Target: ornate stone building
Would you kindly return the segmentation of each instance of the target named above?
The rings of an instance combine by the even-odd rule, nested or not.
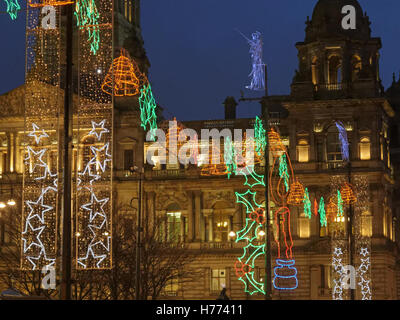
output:
[[[366,176],[368,181],[369,208],[361,213],[362,227],[360,231],[363,236],[371,239],[372,293],[374,299],[397,299],[400,295],[400,283],[398,241],[399,196],[394,179],[398,169],[399,119],[395,112],[399,109],[400,85],[395,82],[385,95],[379,76],[379,59],[380,39],[371,37],[369,18],[364,14],[357,0],[318,0],[311,19],[307,19],[305,41],[297,43],[299,66],[292,83],[290,96],[267,96],[263,101],[261,110],[263,115],[269,112],[270,122],[279,132],[292,160],[293,168],[300,181],[309,189],[312,199],[328,196],[333,177],[353,180],[358,176]],[[247,212],[243,205],[237,203],[235,193],[245,191],[242,176],[233,177],[202,175],[201,167],[193,165],[150,165],[144,161],[146,152],[151,148],[151,143],[144,143],[144,133],[140,127],[137,98],[117,98],[115,102],[114,178],[115,206],[129,204],[137,195],[137,177],[129,168],[136,166],[145,168],[144,196],[146,216],[167,215],[169,228],[188,244],[196,258],[190,267],[199,270],[203,275],[193,282],[181,284],[179,280],[171,284],[166,299],[215,299],[224,284],[231,299],[264,299],[260,293],[251,296],[244,293],[244,284],[237,279],[234,263],[243,253],[243,244],[235,242],[234,234],[243,228]],[[294,243],[293,247],[299,281],[297,290],[273,291],[275,299],[331,299],[333,286],[332,275],[332,247],[329,227],[323,227],[317,218],[307,219],[302,209],[293,206],[290,224]],[[0,97],[0,183],[2,187],[21,185],[23,160],[22,153],[24,90],[22,86]],[[131,7],[128,1],[119,1],[116,41],[127,48],[132,56],[139,60],[144,71],[149,67],[140,36],[139,7]],[[181,124],[198,132],[202,129],[248,129],[253,127],[253,119],[236,119],[236,103],[228,98],[225,103],[225,119],[212,121],[190,121]],[[345,166],[341,154],[336,121],[342,121],[347,131],[350,147],[351,171]],[[348,3],[356,7],[357,29],[344,31],[341,27],[341,8]],[[254,276],[260,280],[263,276],[264,260],[258,259]],[[84,129],[73,144],[86,144]],[[257,203],[263,203],[263,189],[259,189]],[[2,229],[1,245],[6,245],[7,240]],[[261,163],[256,169],[262,174],[265,163]],[[361,290],[357,289],[356,298],[361,299]],[[75,157],[73,162],[78,165],[80,160]],[[397,129],[398,141],[393,138]],[[260,243],[265,240],[260,233]],[[277,249],[273,246],[272,257]]]

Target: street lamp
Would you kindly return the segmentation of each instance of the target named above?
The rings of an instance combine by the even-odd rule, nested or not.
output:
[[[0,209],[2,209],[6,207],[6,204],[4,202],[0,202]]]

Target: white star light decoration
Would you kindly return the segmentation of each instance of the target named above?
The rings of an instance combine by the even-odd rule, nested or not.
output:
[[[357,271],[358,271],[358,275],[361,281],[357,284],[361,287],[362,299],[363,300],[372,300],[372,295],[370,285],[370,280],[366,280],[366,277],[365,277],[367,273],[370,269],[370,253],[367,248],[361,248],[360,251],[360,255],[364,257],[365,258],[361,258],[361,263]]]
[[[111,240],[109,219],[106,211],[109,211],[109,197],[100,198],[95,192],[100,187],[95,184],[102,179],[102,175],[109,169],[108,164],[112,164],[112,156],[110,152],[110,142],[106,141],[102,146],[90,146],[92,158],[85,164],[84,170],[78,173],[77,184],[78,197],[86,198],[83,192],[88,190],[90,199],[88,203],[85,203],[79,206],[83,212],[89,213],[85,221],[83,229],[87,229],[85,234],[90,234],[84,239],[80,237],[85,233],[78,230],[77,236],[80,243],[84,242],[85,251],[84,256],[78,254],[77,265],[83,269],[87,269],[92,267],[93,260],[95,260],[95,268],[102,269],[104,260],[111,256],[110,245]],[[104,140],[105,134],[110,132],[106,127],[106,120],[104,119],[98,123],[92,120],[92,129],[88,134],[96,137],[97,141]],[[92,171],[97,170],[97,172]]]
[[[34,174],[37,168],[44,168],[44,172],[43,176],[32,178],[25,176],[26,182],[34,187],[38,186],[41,194],[34,200],[30,199],[26,199],[24,212],[28,212],[25,219],[22,234],[23,260],[26,259],[31,265],[31,270],[36,270],[42,267],[43,261],[47,268],[55,264],[55,259],[48,258],[48,254],[46,246],[43,242],[42,235],[48,228],[48,220],[53,218],[55,207],[45,203],[45,196],[50,192],[58,192],[57,174],[52,174],[46,161],[43,159],[47,149],[43,148],[35,151],[29,144],[26,149],[27,155],[25,159],[25,165],[30,167],[29,173]],[[37,125],[32,123],[33,130],[27,135],[33,138],[37,146],[40,143],[42,138],[49,138],[48,134]],[[47,179],[53,182],[44,187]],[[54,233],[56,231],[52,230],[50,232]]]
[[[102,134],[111,132],[106,128],[104,127],[106,123],[106,121],[105,119],[100,122],[101,123],[97,123],[94,121],[92,121],[92,129],[89,133],[88,136],[92,135],[96,136],[97,140],[100,141],[102,136]],[[100,131],[100,132],[97,131],[101,130]]]
[[[35,141],[37,145],[39,144],[41,139],[44,138],[49,137],[47,133],[42,129],[41,131],[39,127],[34,123],[32,123],[33,131],[28,134],[29,137],[34,137]]]
[[[343,300],[343,289],[342,285],[343,275],[343,270],[342,257],[343,253],[341,248],[339,247],[335,247],[333,255],[332,264],[336,273],[339,275],[339,278],[333,280],[334,284],[334,287],[332,292],[332,296],[333,300]]]

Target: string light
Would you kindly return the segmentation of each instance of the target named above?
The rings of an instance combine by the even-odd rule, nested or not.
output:
[[[250,46],[250,51],[252,62],[252,70],[250,74],[251,82],[250,86],[246,86],[247,89],[256,90],[265,90],[265,65],[262,60],[262,48],[263,44],[262,42],[261,33],[258,31],[252,34],[252,39],[248,39],[247,37],[242,34],[247,41]]]
[[[255,120],[254,128],[255,146],[255,152],[260,156],[262,156],[264,152],[265,148],[267,144],[266,137],[266,132],[263,126],[262,120],[257,116]]]
[[[148,86],[144,86],[141,90],[141,94],[139,98],[141,125],[146,131],[149,126],[149,130],[152,134],[151,139],[154,140],[155,138],[155,134],[157,127],[157,116],[155,111],[157,106],[152,92],[150,84]]]
[[[17,17],[18,12],[21,8],[18,2],[18,0],[5,0],[5,1],[7,5],[7,12],[10,16],[12,20],[15,20]]]
[[[357,202],[357,199],[354,193],[353,188],[349,183],[345,182],[340,191],[343,202],[344,203],[348,205],[353,204]]]
[[[320,200],[318,212],[320,216],[320,221],[321,227],[327,226],[327,222],[325,208],[324,198],[322,196]]]
[[[62,109],[62,97],[60,69],[61,39],[60,28],[50,29],[42,28],[42,17],[34,7],[46,5],[42,2],[35,2],[29,1],[27,8],[26,35],[26,59],[24,129],[25,142],[23,153],[23,179],[22,192],[20,269],[25,271],[38,270],[51,267],[56,265],[59,208],[57,204],[60,198],[58,184],[59,163],[60,129]],[[61,18],[60,7],[55,7],[56,16]],[[16,1],[10,1],[11,5],[16,8]],[[60,25],[60,18],[55,23]]]
[[[311,207],[311,203],[309,193],[308,188],[306,188],[304,193],[304,197],[303,201],[304,205],[304,213],[307,218],[311,219],[312,215]]]
[[[97,8],[96,4],[94,0],[77,0],[76,2],[74,15],[76,16],[77,22],[77,26],[82,29],[86,29],[88,33],[88,39],[91,45],[91,53],[96,54],[99,48],[100,38],[100,34],[99,23],[100,15]]]
[[[338,210],[337,217],[343,217],[344,213],[343,204],[343,202],[340,190],[337,190],[337,204]]]
[[[297,270],[295,266],[295,260],[287,260],[277,259],[276,261],[277,265],[274,269],[274,274],[275,276],[273,281],[273,285],[275,289],[280,290],[293,290],[298,287]]]
[[[333,272],[338,274],[339,278],[335,279],[333,279],[334,285],[332,292],[332,299],[335,300],[343,300],[343,289],[342,285],[343,281],[343,265],[342,260],[343,252],[341,248],[340,247],[336,247],[335,246],[334,251],[332,258],[332,265],[334,268]]]
[[[126,50],[121,48],[119,57],[115,58],[102,85],[102,90],[106,93],[110,95],[114,94],[116,96],[134,96],[141,93],[141,100],[145,97],[148,99],[154,98],[151,92],[151,88],[146,77],[139,70],[134,60],[129,58]]]
[[[288,171],[286,158],[286,154],[284,152],[279,159],[279,175],[281,179],[283,179],[285,187],[286,193],[289,189],[289,175]]]
[[[296,178],[296,182],[292,183],[290,189],[289,195],[287,199],[287,203],[293,205],[300,205],[304,202],[305,192],[304,187]]]
[[[47,6],[55,6],[53,7],[59,6],[63,6],[69,4],[73,4],[73,1],[67,0],[28,0],[28,2],[29,6],[33,8]]]
[[[75,12],[80,26],[78,33],[79,89],[79,101],[77,108],[78,136],[83,132],[87,132],[85,128],[92,127],[83,143],[78,144],[77,158],[81,161],[77,174],[76,193],[74,206],[76,210],[76,223],[74,233],[79,236],[74,237],[77,270],[95,270],[112,268],[112,211],[113,176],[112,172],[113,164],[113,114],[114,110],[113,99],[113,91],[117,92],[117,88],[113,81],[118,78],[111,73],[99,72],[113,66],[113,2],[106,0],[82,0],[76,2]],[[110,90],[107,95],[102,88],[105,82]],[[88,34],[95,38],[88,41]],[[97,23],[101,18],[101,26]],[[101,37],[101,45],[97,42]]]

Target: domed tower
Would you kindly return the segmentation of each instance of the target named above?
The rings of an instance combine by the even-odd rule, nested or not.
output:
[[[314,9],[311,22],[307,17],[305,41],[295,44],[298,50],[299,66],[292,83],[292,96],[296,98],[317,99],[374,97],[381,96],[383,92],[379,74],[379,51],[382,45],[380,38],[372,38],[369,18],[363,11],[357,0],[319,0]],[[355,10],[356,29],[346,29],[342,28],[342,21],[349,13],[342,13],[343,8],[348,5],[353,6]]]

